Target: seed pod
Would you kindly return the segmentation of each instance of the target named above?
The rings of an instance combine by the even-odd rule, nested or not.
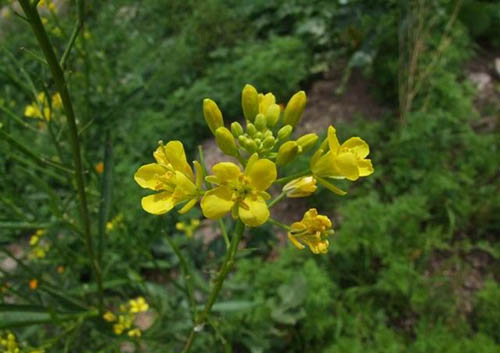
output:
[[[293,160],[298,154],[299,152],[299,148],[298,144],[294,141],[289,141],[280,146],[277,157],[276,162],[280,165],[282,166],[287,164]]]
[[[236,138],[243,134],[243,127],[237,122],[233,122],[231,125],[231,131],[234,137],[236,137]]]
[[[280,107],[276,104],[271,104],[273,105],[270,105],[265,114],[267,125],[270,128],[275,126],[279,119],[281,111]]]
[[[317,142],[318,138],[318,137],[315,133],[312,133],[301,136],[298,140],[297,138],[297,143],[302,149],[302,151],[305,151],[312,147]]]
[[[292,96],[286,106],[284,113],[284,124],[290,124],[293,128],[297,124],[301,117],[304,111],[306,104],[306,95],[304,91],[299,91]]]
[[[218,147],[226,154],[232,156],[236,156],[238,153],[238,149],[234,138],[231,132],[227,128],[223,127],[219,127],[216,131],[215,136]]]
[[[266,122],[266,117],[262,114],[259,113],[256,117],[254,122],[255,126],[259,131],[262,131],[267,128],[266,127],[267,123]]]
[[[207,98],[203,102],[203,112],[204,118],[208,126],[213,134],[215,135],[215,131],[224,124],[222,114],[216,103],[212,100]]]
[[[256,89],[251,84],[246,84],[242,91],[242,97],[241,95],[243,113],[246,120],[253,122],[255,118],[259,111],[259,104],[258,93]]]
[[[287,138],[291,133],[293,129],[291,125],[286,125],[279,130],[277,135],[279,140],[283,140]]]

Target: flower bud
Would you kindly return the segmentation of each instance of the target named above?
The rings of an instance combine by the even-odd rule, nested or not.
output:
[[[212,100],[207,98],[203,102],[203,114],[206,122],[212,133],[215,135],[215,131],[224,124],[222,114],[216,103]]]
[[[252,123],[248,123],[246,129],[248,134],[253,137],[257,133],[257,129],[256,128]]]
[[[294,141],[289,141],[280,146],[277,157],[276,162],[280,165],[282,166],[287,164],[293,160],[298,154],[299,152],[299,148],[298,144]]]
[[[233,122],[231,125],[231,131],[234,137],[238,138],[239,136],[243,134],[243,127],[237,122]]]
[[[312,147],[317,142],[318,138],[318,137],[315,133],[311,133],[302,136],[296,141],[298,144],[302,149],[302,151],[305,151]]]
[[[275,104],[271,104],[273,105],[270,105],[265,114],[267,125],[269,127],[274,127],[278,121],[280,116],[281,109],[280,109],[279,105]]]
[[[260,131],[262,131],[265,129],[266,129],[267,122],[266,121],[266,117],[262,114],[258,113],[257,115],[254,123],[256,128]]]
[[[256,116],[259,112],[259,104],[258,93],[256,89],[251,84],[246,84],[242,91],[242,97],[241,95],[243,113],[246,120],[253,122]]]
[[[267,149],[271,149],[274,145],[276,140],[275,139],[273,136],[268,136],[264,139],[263,143],[263,147]]]
[[[285,185],[282,190],[286,193],[286,197],[293,198],[305,197],[310,195],[316,191],[317,187],[315,178],[312,176],[307,176],[292,180]]]
[[[306,104],[306,95],[304,91],[299,91],[292,96],[286,106],[284,113],[284,124],[290,124],[293,128],[297,124],[301,117],[304,111]]]
[[[279,130],[277,135],[278,137],[278,139],[283,140],[287,138],[291,133],[293,129],[291,125],[285,125]]]
[[[256,152],[258,148],[257,144],[254,140],[246,138],[248,139],[245,140],[245,144],[244,146],[247,151],[247,152],[252,153]]]
[[[227,128],[223,127],[219,127],[216,131],[215,136],[216,142],[219,148],[226,154],[232,156],[236,156],[238,152],[237,146],[234,138],[231,132]]]

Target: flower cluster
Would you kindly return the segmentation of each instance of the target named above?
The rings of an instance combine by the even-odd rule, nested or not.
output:
[[[43,239],[46,232],[42,229],[38,229],[31,237],[29,243],[31,248],[28,254],[28,258],[31,260],[41,259],[45,257],[50,248],[50,244]]]
[[[23,352],[30,353],[43,353],[46,352],[42,349],[22,349],[15,336],[12,332],[8,331],[4,332],[0,331],[0,352],[5,353],[19,353]]]
[[[191,219],[190,222],[177,222],[176,225],[176,229],[185,233],[188,238],[190,238],[193,236],[194,232],[200,225],[200,220],[198,219]]]
[[[33,118],[37,118],[43,120],[50,121],[54,111],[60,111],[62,108],[62,102],[61,97],[59,93],[55,93],[52,97],[50,103],[44,92],[37,93],[36,101],[32,102],[30,105],[26,106],[24,114],[26,117]]]
[[[149,310],[149,305],[143,297],[138,297],[135,299],[131,299],[125,304],[120,305],[119,310],[119,314],[116,314],[111,311],[107,311],[102,318],[108,322],[113,323],[113,330],[116,335],[122,335],[125,331],[129,337],[136,338],[140,337],[143,334],[140,328],[134,325],[137,314],[145,312]]]
[[[241,101],[245,124],[234,122],[227,128],[221,111],[216,103],[209,98],[203,100],[203,115],[219,149],[233,160],[215,164],[210,175],[206,176],[202,156],[199,161],[194,161],[195,174],[187,160],[183,145],[180,141],[170,141],[165,146],[162,142],[153,154],[156,162],[140,167],[133,177],[141,187],[153,190],[155,194],[143,197],[142,206],[145,211],[154,214],[163,214],[181,204],[180,213],[185,213],[199,202],[203,215],[210,219],[219,219],[230,213],[234,219],[240,219],[246,226],[257,227],[271,220],[270,208],[284,197],[297,198],[310,196],[318,190],[318,184],[339,195],[347,194],[332,183],[337,179],[357,180],[373,173],[372,163],[367,157],[369,153],[369,145],[359,137],[352,137],[340,144],[335,127],[329,126],[327,136],[313,152],[307,169],[295,176],[279,175],[279,168],[292,162],[299,156],[315,147],[319,139],[318,134],[310,133],[292,139],[293,132],[304,112],[307,99],[305,92],[300,91],[293,95],[285,106],[277,103],[276,98],[272,93],[260,93],[248,83],[242,90]],[[313,253],[325,253],[329,247],[328,236],[333,233],[332,223],[327,216],[319,215],[316,209],[311,209],[304,214],[302,221],[294,223],[289,227],[271,219],[273,223],[287,229],[290,241],[299,249],[308,246]],[[279,196],[272,201],[269,191],[274,184],[285,184]]]

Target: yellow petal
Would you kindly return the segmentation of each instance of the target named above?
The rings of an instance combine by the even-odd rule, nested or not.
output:
[[[272,93],[268,93],[264,95],[263,95],[261,101],[260,99],[259,108],[259,112],[263,114],[266,114],[269,107],[276,102],[275,97]]]
[[[177,193],[185,196],[190,195],[195,195],[197,191],[197,188],[193,181],[187,178],[182,172],[178,171],[176,171],[175,176],[175,183],[176,187],[175,192]]]
[[[207,192],[206,192],[201,201],[201,208],[204,216],[210,219],[216,219],[221,217],[230,211],[234,204],[234,202],[232,199],[233,194],[230,188],[224,186],[220,186]]]
[[[170,211],[175,205],[173,198],[171,193],[166,192],[162,192],[151,195],[142,198],[141,203],[144,210],[152,214],[156,214],[157,215],[166,213]]]
[[[179,170],[192,180],[194,180],[194,175],[192,170],[190,166],[187,161],[184,149],[182,143],[179,141],[170,141],[165,147],[165,152],[168,160],[175,170]]]
[[[300,250],[304,249],[306,247],[298,241],[296,237],[291,234],[288,234],[288,237],[289,239],[292,243],[294,245]]]
[[[153,155],[158,164],[161,164],[166,166],[170,164],[168,160],[167,159],[165,151],[165,146],[161,145],[153,152]]]
[[[135,174],[134,177],[135,180],[141,187],[146,188],[153,190],[160,190],[162,185],[162,184],[159,178],[161,177],[165,177],[167,172],[165,168],[160,165],[155,163],[151,163],[140,167]]]
[[[369,159],[364,159],[358,161],[359,172],[360,176],[366,176],[371,175],[374,171],[371,160]]]
[[[226,182],[230,181],[235,180],[238,178],[241,173],[241,169],[235,164],[230,162],[221,162],[213,166],[212,170],[219,182]]]
[[[336,133],[336,129],[332,126],[329,126],[328,131],[328,143],[330,150],[334,154],[336,154],[337,151],[340,146]]]
[[[271,161],[267,159],[261,159],[253,163],[250,169],[246,173],[249,177],[253,186],[259,191],[263,191],[269,188],[276,179],[277,177],[277,172],[276,165]]]
[[[203,169],[201,165],[198,161],[194,161],[193,163],[195,168],[196,174],[196,184],[198,188],[201,188],[203,181],[204,174]]]
[[[270,213],[265,201],[262,197],[258,196],[256,197],[248,197],[240,202],[238,210],[240,219],[247,225],[256,227],[261,225],[266,222],[269,217]]]
[[[369,153],[369,147],[367,143],[365,141],[358,137],[352,137],[343,143],[342,146],[351,149],[354,153],[359,159],[364,159]]]
[[[353,181],[359,179],[359,171],[356,158],[354,154],[349,152],[347,153],[342,153],[337,156],[334,160],[335,165],[341,175],[342,175],[348,179]]]
[[[313,165],[311,166],[311,170],[315,176],[326,177],[332,176],[336,174],[336,171],[334,165],[334,155],[329,150],[329,152],[317,159]]]

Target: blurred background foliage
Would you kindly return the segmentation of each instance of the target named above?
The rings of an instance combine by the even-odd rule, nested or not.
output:
[[[208,243],[203,237],[188,238],[174,227],[177,222],[202,216],[170,214],[166,219],[147,215],[140,209],[140,192],[132,177],[138,166],[149,160],[158,140],[180,139],[194,158],[198,144],[210,136],[202,117],[201,100],[207,96],[217,101],[227,122],[240,119],[240,89],[248,82],[264,92],[272,91],[282,103],[297,89],[307,90],[333,70],[342,74],[330,98],[343,94],[353,74],[361,74],[368,89],[386,113],[376,119],[365,115],[335,124],[342,139],[358,135],[370,143],[376,174],[351,187],[343,200],[321,191],[311,204],[334,217],[336,233],[328,255],[317,256],[278,244],[280,236],[270,227],[249,232],[246,251],[240,253],[236,270],[214,308],[213,323],[197,340],[194,351],[201,352],[400,352],[494,352],[500,350],[500,290],[499,281],[500,187],[499,80],[493,78],[494,99],[484,100],[467,78],[467,67],[474,59],[500,57],[500,3],[491,1],[302,0],[281,1],[189,0],[86,1],[86,23],[67,63],[68,78],[83,142],[94,234],[97,230],[103,184],[112,194],[102,262],[108,307],[142,294],[154,309],[154,322],[133,349],[146,352],[178,351],[191,325],[176,258],[164,238],[173,236],[196,270],[197,299],[203,298],[224,246],[220,236]],[[5,133],[37,155],[66,164],[71,160],[63,120],[54,117],[50,129],[41,122],[23,117],[25,108],[41,90],[53,93],[53,84],[28,25],[15,14],[8,1],[2,1],[0,32],[0,117],[2,136],[0,143],[0,239],[3,259],[0,296],[5,300],[68,311],[92,302],[96,287],[91,282],[83,244],[74,231],[77,203],[66,174],[44,165],[4,137]],[[17,336],[30,347],[46,347],[46,351],[99,352],[121,351],[126,338],[115,336],[108,324],[97,318],[36,325],[21,324],[27,317],[42,320],[43,313],[3,313],[4,323],[18,321]],[[74,23],[76,6],[72,1],[57,3],[59,16],[44,12],[53,45],[62,53]],[[30,235],[42,227],[51,249],[38,261],[18,261],[7,271],[5,261],[22,258]],[[104,161],[113,167],[106,180],[96,165]],[[27,285],[34,277],[40,282],[35,292]],[[402,103],[412,94],[412,105],[406,110]]]

